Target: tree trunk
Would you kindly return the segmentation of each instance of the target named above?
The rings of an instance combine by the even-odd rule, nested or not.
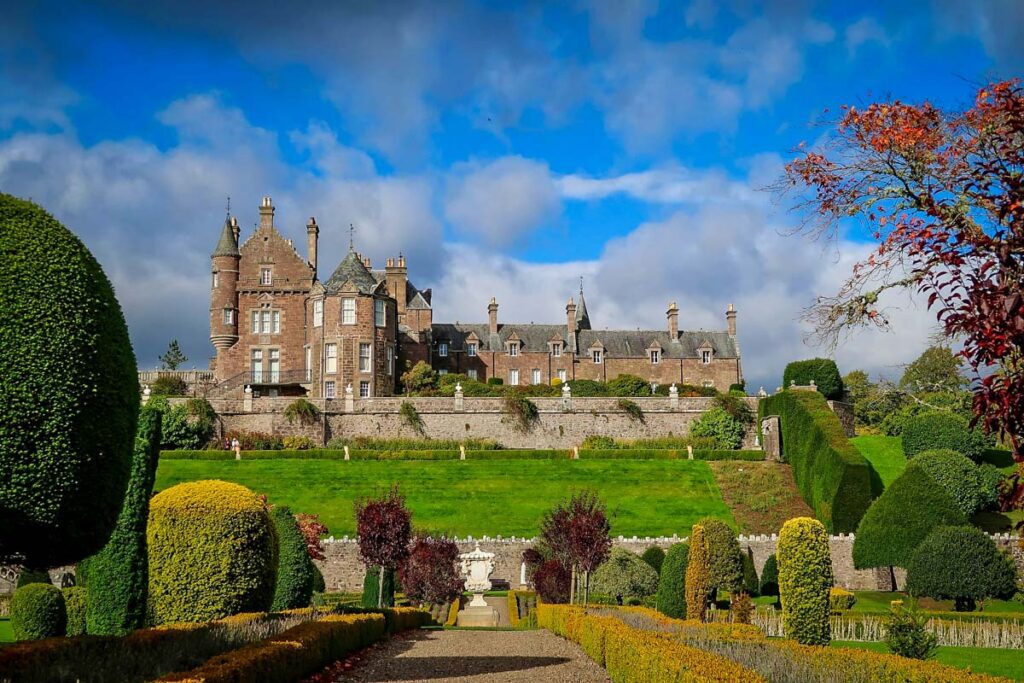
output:
[[[575,604],[576,588],[576,565],[573,563],[571,573],[570,596],[570,604]]]
[[[587,609],[589,602],[589,581],[590,571],[588,570],[584,572],[584,581],[585,585],[584,592],[584,608]]]
[[[381,564],[379,574],[379,583],[378,604],[378,608],[383,609],[383,591],[385,574],[386,568]]]

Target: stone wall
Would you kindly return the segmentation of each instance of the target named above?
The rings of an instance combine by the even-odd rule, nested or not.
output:
[[[329,591],[360,592],[365,571],[358,559],[358,549],[355,541],[347,538],[331,539],[324,543],[326,560],[318,563],[323,573]],[[829,537],[835,585],[854,590],[893,590],[888,569],[870,570],[857,570],[853,568],[852,553],[854,534]],[[513,588],[521,587],[521,553],[533,544],[534,539],[513,538],[509,539],[484,537],[478,541],[482,550],[495,553],[495,568],[492,578],[508,580]],[[760,576],[768,556],[776,551],[778,535],[746,536],[740,535],[738,539],[743,550],[750,553]],[[620,536],[613,541],[615,547],[625,548],[638,554],[653,545],[664,549],[688,539],[675,536],[670,537],[626,538]],[[1007,534],[992,535],[998,546],[1010,549],[1017,563],[1018,573],[1024,576],[1024,551],[1020,550],[1020,538]],[[475,547],[477,540],[469,538],[457,541],[461,552],[468,552]],[[904,588],[905,572],[897,568],[896,577],[898,589]]]
[[[618,398],[533,398],[540,414],[540,422],[525,434],[517,430],[503,412],[501,398],[462,398],[461,403],[450,397],[312,400],[322,411],[320,422],[309,426],[289,423],[282,413],[293,399],[261,397],[249,400],[229,399],[209,399],[218,416],[219,436],[234,430],[274,433],[279,435],[302,434],[323,445],[335,437],[421,438],[398,413],[402,404],[407,401],[417,408],[427,438],[444,439],[487,438],[495,440],[509,448],[573,448],[591,434],[628,439],[687,435],[691,426],[712,404],[712,398],[631,398],[644,412],[644,422],[637,422],[617,406]],[[743,448],[758,448],[756,430],[752,424],[745,437]],[[747,398],[750,408],[756,412],[756,398]]]

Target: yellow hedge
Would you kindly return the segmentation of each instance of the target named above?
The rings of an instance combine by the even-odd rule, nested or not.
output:
[[[242,612],[268,610],[273,598],[276,580],[278,545],[273,525],[264,504],[256,494],[241,485],[220,481],[208,480],[180,484],[158,494],[151,500],[147,535],[149,562],[149,603],[156,623],[183,622],[203,622]]]

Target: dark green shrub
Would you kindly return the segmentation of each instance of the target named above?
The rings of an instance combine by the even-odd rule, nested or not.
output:
[[[152,396],[185,396],[188,392],[188,384],[181,376],[169,375],[161,375],[153,382],[149,385]]]
[[[660,575],[661,568],[665,557],[665,552],[659,547],[653,546],[648,548],[642,553],[641,558],[644,561],[649,565]]]
[[[180,405],[163,409],[162,431],[162,449],[197,449],[206,446],[212,435],[216,415],[208,401],[202,398],[193,398]],[[160,406],[151,399],[147,407]]]
[[[148,557],[146,539],[146,530],[149,508],[158,462],[161,437],[161,414],[147,405],[140,414],[129,485],[118,522],[108,542],[100,552],[79,564],[78,573],[84,578],[89,594],[88,607],[86,611],[87,632],[96,635],[122,635],[145,625],[148,588]]]
[[[371,609],[377,609],[380,586],[380,567],[373,566],[369,568],[364,578],[362,596],[362,606]],[[393,607],[396,588],[396,573],[392,570],[387,570],[384,577],[383,587],[384,595],[382,604],[386,607]]]
[[[794,380],[797,386],[809,386],[812,381],[816,384],[818,391],[828,399],[837,400],[842,399],[844,389],[841,375],[835,361],[828,359],[817,358],[792,362],[785,367],[783,378],[783,388],[788,390]]]
[[[612,437],[600,435],[587,435],[579,447],[582,449],[610,450],[619,447],[616,441]]]
[[[902,436],[903,449],[907,458],[913,458],[919,453],[930,450],[946,449],[956,451],[977,462],[989,446],[984,436],[971,430],[968,421],[961,416],[954,413],[935,411],[921,414],[908,420],[903,429]]]
[[[404,422],[417,434],[424,435],[425,433],[423,420],[416,408],[410,401],[402,401],[400,407],[399,414]]]
[[[64,598],[60,590],[51,584],[33,583],[17,589],[12,597],[10,607],[10,622],[16,640],[31,640],[61,636],[66,634],[67,617]]]
[[[989,502],[990,492],[986,490],[987,483],[983,477],[981,469],[965,456],[953,450],[930,450],[919,453],[907,466],[921,468],[940,486],[949,494],[963,514],[969,517]]]
[[[316,405],[304,398],[300,397],[291,402],[285,409],[284,416],[290,424],[297,420],[301,424],[306,425],[313,424],[320,416],[320,412]]]
[[[792,466],[793,476],[804,499],[831,533],[846,533],[854,530],[871,504],[872,496],[872,470],[870,464],[848,440],[841,424],[820,394],[808,391],[785,391],[761,400],[759,410],[761,416],[780,415],[784,459]]]
[[[628,397],[642,397],[651,395],[651,390],[649,381],[637,376],[628,374],[622,374],[607,382],[607,391],[611,396]]]
[[[147,535],[149,554],[149,604],[156,624],[191,621],[207,621],[246,611],[267,611],[274,597],[278,559],[277,538],[265,504],[255,493],[240,485],[216,480],[180,483],[156,495],[151,499]]]
[[[487,384],[491,386],[502,386],[504,383],[502,378],[496,377],[491,377],[487,379]]]
[[[656,602],[657,610],[669,617],[677,619],[685,619],[687,615],[685,581],[688,559],[689,547],[687,543],[679,543],[671,546],[666,554],[661,567]]]
[[[937,647],[937,637],[927,629],[928,615],[920,613],[916,608],[907,608],[900,604],[893,603],[885,624],[886,632],[885,642],[893,653],[903,657],[924,660],[931,658],[935,654]]]
[[[853,549],[854,564],[857,569],[894,566],[906,568],[919,544],[937,527],[967,524],[966,519],[953,499],[922,469],[909,466],[871,506],[857,528]]]
[[[613,597],[619,605],[627,604],[630,599],[642,600],[644,597],[655,594],[658,588],[659,577],[653,568],[634,553],[623,548],[613,548],[609,558],[597,568],[591,580],[590,591],[596,595],[605,595]]]
[[[140,401],[136,364],[123,314],[103,270],[79,239],[37,205],[0,192],[0,355],[7,370],[0,374],[0,524],[0,559],[37,567],[71,564],[100,549],[115,525],[128,480],[133,440]]]
[[[326,585],[324,577],[318,566],[314,562],[313,567],[313,584],[312,588],[314,593],[322,593],[326,592]]]
[[[48,584],[52,584],[49,574],[46,570],[23,570],[18,576],[16,584],[16,588],[35,583]]]
[[[742,552],[743,574],[743,590],[750,595],[755,597],[759,595],[759,581],[753,559],[750,552]]]
[[[766,560],[764,567],[763,566],[759,584],[759,593],[763,596],[778,596],[778,568],[776,554],[771,554]]]
[[[984,463],[979,466],[978,471],[979,478],[981,483],[979,493],[979,498],[981,502],[980,509],[986,509],[995,505],[998,501],[1002,484],[1006,476],[1000,469],[989,463]]]
[[[314,567],[306,548],[306,542],[291,511],[286,507],[275,506],[270,512],[278,540],[279,551],[276,588],[271,606],[272,611],[278,611],[309,606],[312,597],[314,578]]]
[[[87,608],[87,590],[80,586],[70,586],[61,589],[64,599],[66,615],[66,635],[70,637],[87,634],[86,612]]]
[[[741,393],[745,395],[746,391],[745,386],[745,381],[738,383],[734,383],[730,385],[728,390],[730,393],[735,391]]]
[[[609,392],[607,384],[595,380],[575,379],[566,383],[570,386],[572,397],[578,397],[608,396]]]
[[[1010,598],[1016,590],[1016,567],[1011,556],[999,550],[991,538],[979,529],[969,526],[945,526],[934,529],[917,547],[907,568],[907,590],[911,595],[954,600],[958,611],[974,609],[975,601],[991,598]]]
[[[690,434],[695,437],[707,437],[713,439],[715,443],[715,448],[724,450],[737,449],[741,446],[746,430],[745,425],[731,415],[719,406],[714,406],[704,413],[690,428]]]

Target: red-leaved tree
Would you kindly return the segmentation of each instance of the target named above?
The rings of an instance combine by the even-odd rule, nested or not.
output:
[[[982,87],[969,109],[945,112],[927,102],[917,105],[896,101],[873,104],[864,109],[847,107],[828,138],[817,150],[803,151],[788,167],[776,190],[798,193],[797,208],[807,210],[806,230],[835,237],[841,222],[853,216],[868,220],[878,247],[855,268],[836,296],[822,297],[806,314],[821,336],[835,344],[845,330],[862,325],[887,327],[890,323],[879,297],[888,290],[910,290],[922,293],[948,336],[963,342],[961,354],[975,374],[973,406],[977,422],[1011,443],[1016,461],[1024,463],[1024,201],[1024,92],[1016,79]],[[1019,507],[1024,495],[1019,476],[1006,504]]]
[[[584,491],[572,495],[569,500],[558,504],[542,518],[540,539],[550,550],[552,558],[571,570],[569,600],[574,603],[579,598],[576,594],[576,580],[578,574],[582,574],[584,585],[583,604],[588,603],[590,574],[608,558],[611,548],[610,525],[604,505],[594,492]]]
[[[553,559],[545,562],[538,567],[534,574],[534,586],[537,594],[544,603],[565,603],[569,600],[570,594],[571,575],[568,569],[558,560]]]
[[[317,514],[300,513],[295,515],[296,521],[301,532],[305,540],[307,552],[310,558],[316,560],[322,560],[326,559],[324,553],[321,537],[330,531],[319,519]]]
[[[459,549],[454,541],[445,537],[437,539],[418,535],[414,540],[408,557],[400,569],[401,584],[406,596],[412,600],[428,604],[440,604],[451,601],[460,595],[465,585],[459,570]]]
[[[405,506],[405,501],[397,487],[393,487],[379,499],[362,499],[356,502],[355,508],[360,559],[368,568],[374,566],[381,567],[379,582],[378,607],[383,607],[384,592],[383,587],[386,571],[398,568],[408,558],[411,533],[411,513]]]

